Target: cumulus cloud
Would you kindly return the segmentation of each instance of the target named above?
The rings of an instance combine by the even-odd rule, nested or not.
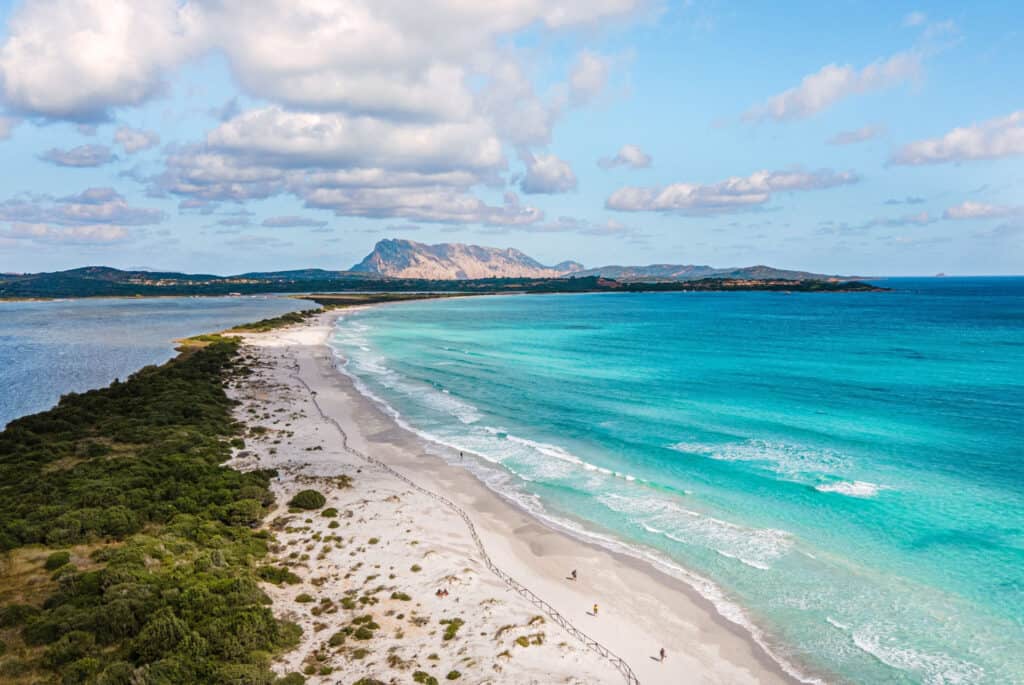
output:
[[[169,158],[164,172],[153,181],[152,192],[172,194],[206,202],[251,200],[289,193],[301,199],[307,207],[329,209],[342,216],[387,217],[444,223],[475,222],[491,225],[516,224],[541,220],[543,214],[538,209],[521,206],[514,194],[501,206],[487,205],[469,192],[473,186],[499,182],[498,174],[506,165],[501,144],[486,121],[480,119],[457,123],[385,120],[374,117],[336,114],[287,112],[274,106],[248,112],[222,124],[208,135],[206,144],[178,149]]]
[[[397,188],[315,188],[308,191],[304,197],[307,207],[333,210],[337,215],[375,218],[396,217],[410,220],[440,223],[477,223],[490,226],[506,226],[530,224],[542,220],[545,214],[539,209],[522,205],[515,193],[505,193],[503,206],[488,205],[477,197],[445,187]]]
[[[677,183],[662,187],[624,187],[617,190],[606,200],[606,208],[619,211],[648,211],[671,212],[693,215],[719,214],[749,210],[765,205],[776,192],[820,190],[858,182],[859,177],[851,171],[841,172],[823,169],[807,172],[798,170],[782,171],[759,171],[747,177],[734,177],[712,184]]]
[[[615,156],[610,158],[605,157],[598,160],[598,166],[604,169],[609,169],[617,167],[628,167],[634,169],[649,168],[652,162],[652,157],[641,149],[639,146],[631,144],[624,144],[619,150]]]
[[[393,169],[413,169],[428,168],[432,170],[459,168],[493,170],[505,165],[501,143],[487,122],[481,119],[456,122],[399,122],[367,116],[356,117],[334,113],[312,113],[290,112],[275,106],[248,111],[222,124],[208,134],[207,143],[211,147],[266,162],[283,163],[295,166],[383,167]]]
[[[1024,109],[1005,116],[992,119],[965,127],[956,128],[940,137],[913,142],[903,146],[891,155],[889,163],[897,165],[923,165],[986,159],[996,159],[1024,155]]]
[[[744,119],[750,121],[772,120],[785,121],[809,117],[849,97],[881,90],[904,83],[919,76],[921,69],[921,56],[915,52],[902,52],[883,60],[878,60],[858,70],[850,65],[829,64],[812,74],[805,76],[799,85],[769,98],[764,102],[749,109],[744,115]]]
[[[106,119],[112,107],[139,104],[160,91],[165,70],[180,63],[192,53],[197,33],[195,5],[174,0],[28,0],[11,16],[6,39],[0,48],[0,81],[5,102],[13,110],[39,116],[80,121]]]
[[[161,210],[131,207],[125,198],[110,187],[87,188],[78,194],[62,197],[46,195],[25,194],[0,202],[0,222],[9,222],[11,227],[3,234],[10,238],[83,243],[98,242],[112,242],[126,238],[129,234],[125,227],[157,224],[165,218]]]
[[[1003,206],[971,201],[966,201],[958,205],[946,209],[943,214],[943,218],[954,220],[981,219],[1001,218],[1024,215],[1024,206]]]
[[[267,227],[280,227],[284,228],[305,227],[321,228],[326,226],[328,222],[321,220],[317,220],[310,217],[296,216],[279,216],[266,218],[262,222],[262,226]]]
[[[473,106],[473,95],[465,80],[479,56],[494,51],[499,37],[536,25],[556,29],[582,26],[632,12],[640,0],[563,0],[541,3],[531,0],[509,0],[496,5],[440,0],[415,5],[358,0],[342,3],[305,1],[298,7],[290,0],[202,2],[198,0],[27,0],[11,18],[7,39],[0,48],[0,82],[9,107],[39,116],[76,120],[103,119],[113,107],[139,104],[159,92],[166,74],[191,57],[212,53],[224,54],[234,75],[246,92],[296,108],[366,114],[441,118],[464,117]]]
[[[68,167],[98,167],[115,161],[116,157],[108,146],[90,144],[67,149],[51,148],[40,155],[40,159],[59,166]]]
[[[589,102],[599,96],[606,86],[610,69],[610,59],[588,50],[584,50],[579,55],[571,71],[569,81],[571,99],[575,103],[580,104]]]
[[[121,126],[116,130],[114,138],[115,142],[121,145],[123,149],[126,153],[131,154],[148,149],[160,143],[160,137],[156,132],[147,130],[137,129],[125,126]]]
[[[858,129],[840,132],[831,137],[827,142],[832,145],[849,145],[867,141],[883,135],[886,131],[885,127],[880,125],[867,125]]]
[[[222,56],[241,92],[267,104],[242,112],[236,97],[214,114],[221,122],[203,140],[169,150],[163,171],[148,179],[151,196],[177,196],[183,210],[207,211],[215,203],[292,195],[311,207],[322,206],[345,216],[385,216],[443,222],[470,221],[499,225],[537,222],[543,215],[537,208],[522,206],[515,195],[496,205],[475,197],[474,187],[502,187],[507,166],[502,146],[531,149],[549,143],[553,127],[566,108],[593,100],[607,81],[609,60],[593,52],[582,51],[564,82],[539,93],[510,37],[520,31],[573,29],[629,15],[645,0],[505,0],[497,5],[445,0],[416,4],[352,0],[342,3],[315,0],[217,0],[25,0],[14,13],[0,47],[0,100],[14,112],[41,118],[93,122],[109,119],[116,108],[137,105],[161,93],[165,80],[186,61],[213,54]],[[572,171],[541,155],[522,187],[529,192],[571,187]],[[149,132],[121,127],[114,140],[130,155],[158,143]]]
[[[521,155],[527,169],[526,173],[520,183],[521,190],[527,194],[552,194],[563,193],[576,189],[577,185],[577,179],[569,163],[552,154],[532,154],[524,150]]]

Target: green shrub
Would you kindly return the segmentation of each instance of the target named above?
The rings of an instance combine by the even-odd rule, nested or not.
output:
[[[311,489],[307,489],[299,492],[288,502],[289,506],[300,509],[307,510],[313,510],[318,509],[324,506],[326,502],[326,498],[319,492]]]
[[[444,619],[440,620],[441,624],[446,626],[444,631],[443,638],[446,642],[452,640],[456,635],[459,629],[464,625],[464,621],[460,618],[456,618],[452,619]]]
[[[457,670],[452,670],[446,675],[446,679],[451,681],[452,680],[456,680],[460,678],[462,674]]]
[[[438,685],[438,682],[436,678],[423,671],[415,671],[412,676],[414,682],[426,685]]]
[[[68,632],[46,649],[43,655],[43,665],[52,668],[77,660],[90,654],[95,646],[95,638],[93,634],[81,630]]]
[[[259,577],[264,580],[278,585],[285,584],[295,584],[301,582],[301,578],[297,575],[285,567],[268,565],[259,567],[256,572]]]
[[[295,601],[301,603],[310,603],[315,601],[315,598],[307,593],[302,593],[295,597]]]
[[[422,570],[421,566],[417,564],[413,564],[409,569],[413,572],[418,572]]]
[[[8,658],[0,663],[0,676],[11,678],[16,678],[24,675],[32,670],[32,666],[30,662],[15,658]]]
[[[293,672],[274,681],[274,685],[304,685],[307,679],[301,674]]]
[[[323,510],[320,515],[324,517],[328,517],[332,518],[338,516],[338,510],[332,507]]]
[[[10,604],[0,608],[0,628],[6,628],[21,625],[39,614],[42,610],[30,605]]]
[[[231,457],[231,446],[244,447],[223,382],[236,367],[237,342],[213,338],[205,348],[192,349],[160,367],[148,367],[109,388],[65,396],[54,410],[14,420],[0,434],[0,553],[28,545],[69,546],[84,543],[95,544],[90,570],[83,572],[66,563],[51,561],[54,583],[38,609],[22,605],[0,606],[0,628],[14,628],[29,647],[42,647],[37,658],[23,662],[9,654],[0,661],[0,681],[13,680],[30,671],[33,682],[126,685],[133,683],[226,683],[256,685],[275,682],[267,664],[282,650],[298,643],[301,628],[274,618],[260,584],[259,560],[266,556],[270,537],[252,529],[273,499],[268,487],[275,471],[238,472],[221,465]],[[9,582],[16,594],[30,591],[16,577]],[[288,577],[270,570],[275,579]]]
[[[407,601],[411,601],[411,596],[406,593],[402,592],[393,592],[391,595],[391,599],[396,600]]]
[[[375,678],[369,677],[364,677],[356,681],[353,685],[388,685],[382,681]]]
[[[45,569],[49,571],[53,571],[69,563],[71,555],[69,551],[59,551],[51,554],[46,558],[44,565]]]

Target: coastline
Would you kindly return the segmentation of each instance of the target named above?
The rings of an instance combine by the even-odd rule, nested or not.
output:
[[[742,626],[726,618],[696,589],[646,560],[593,543],[551,525],[494,492],[466,470],[446,462],[418,436],[404,429],[378,405],[358,391],[351,378],[336,368],[334,354],[326,343],[340,312],[324,312],[294,327],[242,337],[271,368],[277,382],[303,383],[302,388],[293,384],[292,393],[301,389],[343,433],[350,451],[370,454],[429,491],[444,494],[469,514],[489,555],[497,566],[552,605],[555,611],[626,662],[644,683],[678,682],[682,673],[686,682],[761,683],[799,682]],[[342,462],[296,465],[297,472],[313,470],[323,479]],[[265,450],[251,464],[239,463],[241,468],[262,467],[282,461]],[[668,661],[660,664],[655,657],[662,646],[668,651]],[[588,614],[594,601],[601,605],[600,618]],[[575,583],[564,578],[572,568],[580,572]],[[290,611],[296,609],[283,598],[271,594]],[[460,535],[469,538],[464,523]],[[328,430],[321,424],[314,431]]]

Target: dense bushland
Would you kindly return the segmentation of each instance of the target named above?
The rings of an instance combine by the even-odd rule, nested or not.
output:
[[[237,342],[216,338],[205,347],[186,352],[161,367],[149,367],[105,389],[65,396],[55,409],[13,421],[0,436],[0,641],[7,647],[0,659],[0,681],[121,684],[196,683],[270,684],[276,681],[268,666],[272,656],[298,641],[299,628],[276,620],[258,583],[259,560],[267,554],[268,533],[254,529],[273,499],[268,488],[273,472],[240,473],[221,465],[230,455],[230,440],[240,430],[231,417],[232,403],[223,390],[224,376],[245,371],[236,365]]]

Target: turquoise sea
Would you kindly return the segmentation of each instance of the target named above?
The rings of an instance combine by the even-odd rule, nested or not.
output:
[[[533,512],[596,542],[629,550],[686,579],[794,671],[832,681],[883,683],[1024,683],[1024,278],[950,279],[888,279],[892,292],[852,294],[692,293],[488,297],[397,304],[354,312],[340,319],[333,342],[345,371],[404,423],[442,447],[475,455],[470,467],[489,485]]]
[[[33,302],[0,302],[0,429],[17,417],[45,410],[56,404],[62,394],[106,386],[116,378],[124,378],[145,365],[163,363],[175,355],[173,340],[311,307],[311,303],[287,298],[258,296],[248,297],[116,299],[102,298]]]

